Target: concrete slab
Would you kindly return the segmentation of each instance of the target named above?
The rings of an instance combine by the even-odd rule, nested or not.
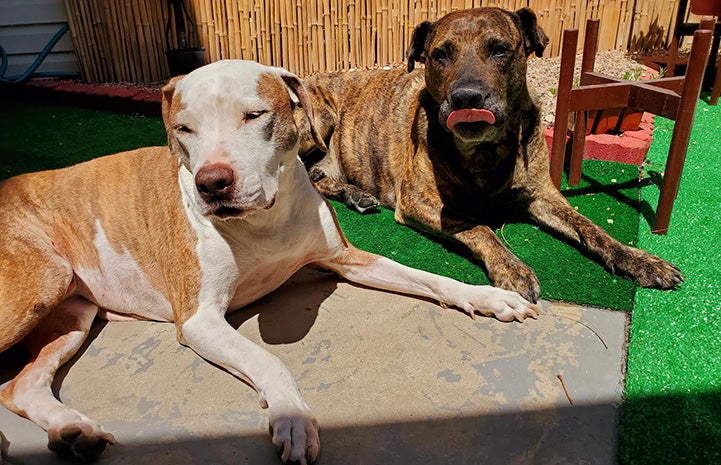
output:
[[[475,321],[458,311],[444,310],[429,302],[357,287],[320,272],[302,270],[276,292],[229,318],[241,332],[280,357],[295,375],[301,391],[321,423],[322,452],[318,464],[615,464],[618,410],[621,401],[627,319],[624,313],[543,302],[543,314],[536,322],[503,323],[483,317]],[[59,395],[66,403],[99,421],[120,443],[108,449],[98,464],[176,465],[193,464],[280,464],[269,438],[267,420],[252,389],[225,372],[201,360],[194,352],[177,344],[172,324],[130,322],[95,325],[93,339],[60,377]],[[45,431],[0,407],[0,428],[10,442],[8,463],[33,465],[65,463],[47,450]],[[0,355],[0,382],[7,382],[18,364],[16,356]],[[563,376],[569,397],[565,394],[558,376]]]

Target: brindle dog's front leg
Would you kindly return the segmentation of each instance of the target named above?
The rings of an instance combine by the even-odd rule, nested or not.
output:
[[[369,210],[374,210],[379,206],[379,202],[374,196],[347,182],[340,181],[333,177],[327,175],[322,166],[314,166],[309,170],[309,175],[317,190],[327,198],[344,202],[349,207],[361,213],[364,213]]]
[[[678,268],[665,260],[642,250],[625,245],[614,239],[604,230],[574,210],[559,192],[551,187],[541,192],[528,206],[528,210],[533,219],[543,228],[562,236],[596,256],[609,272],[635,281],[641,286],[650,288],[667,289],[675,288],[683,279]]]
[[[540,284],[533,270],[505,247],[491,228],[485,225],[476,225],[452,234],[452,237],[467,246],[486,267],[489,278],[494,285],[505,289],[514,290],[523,296],[528,301],[536,303],[540,295]]]
[[[537,302],[540,295],[540,284],[533,270],[505,247],[491,228],[485,225],[475,225],[465,221],[451,218],[441,213],[442,206],[439,200],[435,206],[433,196],[401,195],[396,210],[396,220],[400,223],[405,223],[413,225],[419,229],[428,230],[438,235],[453,238],[468,247],[477,259],[484,263],[489,278],[494,286],[517,292],[527,300],[533,303]],[[416,199],[411,204],[408,199]]]

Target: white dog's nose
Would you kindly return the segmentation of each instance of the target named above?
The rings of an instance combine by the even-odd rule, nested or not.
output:
[[[231,193],[236,182],[234,171],[229,164],[221,163],[214,163],[202,167],[197,173],[195,177],[195,183],[198,191],[204,200],[218,200],[228,196]]]

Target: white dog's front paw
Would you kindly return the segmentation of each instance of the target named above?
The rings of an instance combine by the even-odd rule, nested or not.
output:
[[[270,425],[272,432],[272,442],[280,451],[282,462],[293,461],[304,465],[315,461],[320,451],[319,430],[319,423],[309,410],[299,410],[292,412],[286,411],[275,414],[271,412]]]
[[[536,319],[539,313],[536,305],[529,302],[516,292],[490,286],[473,286],[475,297],[471,298],[458,306],[475,319],[475,312],[480,313],[485,316],[492,316],[501,321],[510,321],[517,320],[522,322],[528,317]]]
[[[87,461],[96,460],[109,444],[115,444],[115,439],[112,434],[105,432],[98,424],[91,420],[84,421],[79,420],[66,424],[49,426],[47,431],[48,435],[48,448],[53,451],[60,454],[70,454]]]

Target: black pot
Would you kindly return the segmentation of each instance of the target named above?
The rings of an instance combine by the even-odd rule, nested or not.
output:
[[[167,51],[166,53],[171,77],[190,73],[195,69],[205,65],[205,48],[186,48],[184,49],[175,49]]]

